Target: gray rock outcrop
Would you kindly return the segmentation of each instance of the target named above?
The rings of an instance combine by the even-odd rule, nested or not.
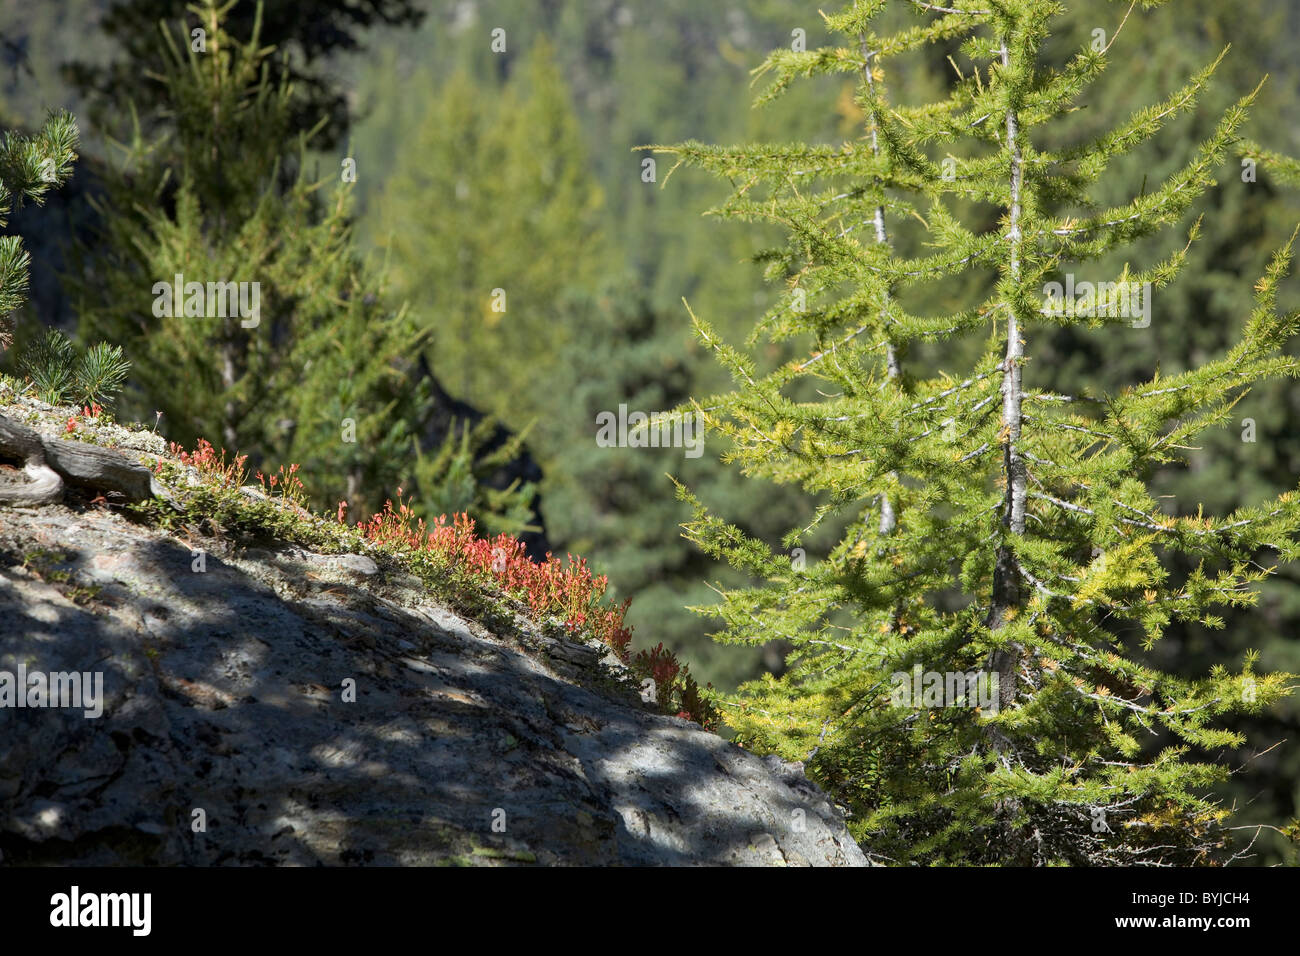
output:
[[[78,708],[0,708],[0,850],[7,864],[564,864],[865,865],[835,808],[794,766],[758,757],[689,722],[652,713],[614,672],[605,649],[546,636],[526,621],[480,623],[434,601],[418,581],[365,555],[321,555],[271,542],[249,545],[165,533],[106,509],[75,501],[38,508],[0,509],[0,671],[103,673],[102,716],[89,718]]]

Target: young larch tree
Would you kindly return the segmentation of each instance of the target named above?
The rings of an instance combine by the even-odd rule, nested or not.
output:
[[[729,179],[734,189],[716,214],[784,225],[789,243],[761,254],[769,277],[787,287],[750,338],[809,342],[808,355],[770,370],[692,315],[698,335],[733,375],[734,391],[691,403],[749,476],[799,485],[823,502],[783,543],[792,549],[823,522],[849,517],[848,532],[823,560],[797,561],[740,531],[682,487],[696,514],[685,531],[701,548],[763,581],[752,588],[719,591],[720,641],[756,644],[782,638],[794,648],[785,675],[752,682],[719,704],[743,743],[800,761],[852,811],[855,834],[880,857],[901,863],[1174,864],[1221,862],[1227,855],[1227,813],[1207,791],[1229,771],[1215,753],[1244,742],[1221,718],[1266,708],[1288,692],[1289,675],[1256,673],[1254,654],[1193,680],[1158,669],[1147,654],[1172,620],[1220,626],[1219,610],[1253,604],[1256,584],[1299,553],[1300,502],[1292,493],[1221,517],[1166,512],[1147,486],[1155,470],[1181,462],[1198,433],[1229,423],[1231,409],[1253,382],[1296,374],[1297,362],[1281,350],[1300,320],[1275,302],[1292,257],[1294,234],[1267,265],[1239,343],[1197,369],[1091,395],[1034,363],[1034,330],[1068,324],[1118,336],[1144,325],[1202,230],[1196,219],[1161,262],[1100,275],[1102,257],[1182,224],[1228,162],[1255,93],[1240,98],[1174,174],[1108,209],[1089,199],[1114,159],[1149,142],[1164,125],[1196,108],[1223,54],[1171,95],[1090,139],[1071,138],[1069,119],[1121,44],[1158,0],[1117,6],[1110,31],[1095,31],[1066,63],[1049,63],[1043,46],[1065,6],[1058,0],[858,0],[824,21],[844,42],[816,50],[777,50],[758,71],[775,79],[760,101],[777,96],[799,76],[855,73],[867,129],[846,144],[717,147],[693,142],[658,148]],[[957,75],[945,100],[912,106],[886,100],[886,64],[938,46]],[[953,344],[981,336],[986,344],[975,366],[950,375]],[[918,15],[916,25],[878,34],[875,25],[904,6]],[[983,291],[956,311],[942,309],[954,289]],[[1169,569],[1174,553],[1194,559],[1190,574]],[[990,220],[996,229],[969,228],[962,218]]]

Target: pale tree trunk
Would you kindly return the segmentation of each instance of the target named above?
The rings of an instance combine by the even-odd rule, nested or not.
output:
[[[1006,485],[1003,509],[1003,525],[1010,533],[1018,535],[1024,533],[1027,487],[1027,470],[1020,446],[1022,422],[1022,367],[1024,344],[1018,319],[1013,307],[1008,306],[1007,339],[1002,382],[1002,427],[1004,434],[1004,474]],[[1015,110],[1008,109],[1005,119],[1008,151],[1011,157],[1009,229],[1009,275],[1014,280],[1019,278],[1022,236],[1020,226],[1023,161]],[[1002,628],[1008,612],[1019,607],[1022,601],[1020,572],[1011,549],[1004,544],[999,549],[994,571],[992,600],[987,623],[991,630]],[[1016,693],[1016,679],[1023,648],[1016,643],[993,652],[988,667],[998,678],[1000,707],[1013,704]],[[1005,749],[1007,742],[1002,734],[994,733],[994,743],[999,750]],[[1009,66],[1009,53],[1004,39],[1001,55],[1004,68]]]
[[[880,501],[879,535],[884,536],[892,534],[896,530],[897,518],[893,503],[887,494],[881,494]],[[894,344],[886,332],[886,369],[889,380],[896,380],[900,374],[900,366]],[[889,243],[885,225],[883,204],[878,204],[874,210],[873,219],[876,243],[883,245]],[[865,38],[860,38],[860,50],[864,57],[863,74],[869,90],[874,93],[874,81],[871,64],[872,53],[866,49]],[[877,117],[873,108],[868,115],[870,126],[870,147],[874,157],[879,157],[879,147],[877,129]],[[890,478],[897,478],[896,473],[891,472]]]
[[[233,453],[237,453],[237,410],[233,395],[236,378],[236,358],[237,348],[233,335],[233,325],[227,319],[222,348],[222,362],[221,375],[226,397],[223,410],[222,435],[225,448]]]
[[[1019,320],[1013,305],[1007,303],[1006,347],[1001,387],[1005,490],[1002,523],[1007,532],[1017,535],[1024,533],[1027,490],[1027,469],[1020,445],[1022,422],[1022,366],[1024,347]],[[1019,279],[1021,270],[1021,197],[1024,171],[1017,116],[1014,109],[1008,109],[1005,116],[1007,148],[1010,158],[1010,185],[1008,275],[1013,280]],[[1015,555],[1005,542],[998,549],[993,575],[991,603],[986,625],[994,632],[1005,625],[1009,613],[1020,608],[1023,601],[1020,570]],[[988,671],[997,675],[1000,710],[1013,705],[1016,697],[1016,683],[1024,649],[1019,643],[1011,643],[990,653]],[[1003,823],[1009,857],[1016,857],[1019,841],[1011,829],[1009,821],[1019,807],[1016,799],[999,801],[997,809]],[[989,737],[993,749],[1001,755],[1004,766],[1010,766],[1011,741],[1000,730],[992,727]],[[1000,51],[1004,70],[1011,64],[1005,36]]]

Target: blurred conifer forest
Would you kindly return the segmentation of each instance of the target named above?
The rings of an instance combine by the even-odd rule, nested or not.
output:
[[[0,119],[6,129],[36,131],[51,108],[76,116],[82,143],[71,183],[35,219],[13,218],[32,256],[33,299],[15,321],[17,343],[0,368],[14,374],[12,352],[53,324],[84,340],[120,343],[134,370],[116,415],[151,423],[160,410],[169,439],[235,444],[266,472],[298,460],[317,507],[374,511],[401,486],[426,515],[465,509],[493,530],[534,531],[556,553],[582,554],[609,579],[613,599],[628,599],[636,646],[669,645],[700,680],[725,691],[784,663],[783,647],[747,648],[714,643],[717,621],[689,610],[746,581],[682,536],[691,512],[668,475],[683,482],[718,515],[774,548],[820,504],[801,489],[749,480],[707,438],[700,458],[676,448],[602,448],[594,439],[599,412],[662,412],[729,387],[729,378],[694,336],[683,299],[727,341],[741,344],[787,286],[767,281],[753,259],[782,240],[772,226],[702,216],[730,193],[726,183],[692,168],[669,173],[674,159],[640,147],[659,142],[840,144],[863,137],[867,120],[851,77],[817,76],[758,108],[751,73],[776,48],[832,42],[816,3],[789,0],[323,0],[236,2],[222,26],[238,52],[220,82],[188,63],[178,22],[203,16],[162,0],[46,0],[0,7]],[[1201,105],[1115,164],[1097,199],[1110,206],[1168,178],[1213,131],[1221,113],[1268,75],[1243,136],[1286,155],[1300,154],[1300,8],[1288,0],[1182,0],[1132,17],[1120,68],[1102,75],[1095,91],[1107,108],[1072,113],[1073,138],[1082,141],[1168,94],[1231,45]],[[1246,184],[1235,153],[1181,231],[1202,215],[1208,240],[1191,246],[1187,271],[1157,298],[1150,327],[1058,328],[1040,333],[1034,359],[1102,392],[1197,367],[1236,343],[1252,307],[1252,286],[1300,218],[1300,189],[1263,172]],[[1293,489],[1300,478],[1300,388],[1287,378],[1253,388],[1190,457],[1153,478],[1170,514],[1219,513]],[[226,354],[228,374],[180,328],[149,329],[149,274],[168,277],[207,256],[236,265],[254,258],[278,278],[264,351]],[[1300,672],[1300,567],[1282,565],[1255,608],[1226,611],[1222,630],[1175,622],[1152,652],[1155,666],[1190,677],[1257,648],[1261,671]],[[1284,822],[1300,816],[1300,699],[1293,695],[1265,713],[1231,718],[1250,748],[1220,756],[1239,770],[1219,793],[1245,823]],[[909,105],[940,100],[956,78],[942,44],[891,64],[890,95]],[[1073,0],[1051,36],[1061,60],[1117,16],[1113,1]],[[982,344],[960,340],[914,347],[907,362],[919,374],[973,367]],[[226,83],[242,84],[230,127],[209,142],[186,123]],[[992,280],[976,271],[926,290],[925,313],[955,311]],[[1294,845],[1273,831],[1259,835],[1257,863],[1295,862]],[[1155,238],[1098,265],[1116,275],[1126,258],[1156,262],[1169,251]],[[810,562],[827,554],[844,532],[832,523],[801,543]],[[807,351],[806,340],[756,346],[771,368]],[[359,443],[337,442],[341,419],[355,420]],[[897,29],[921,21],[902,8],[883,17]],[[956,205],[969,229],[979,227],[979,207]],[[1300,284],[1288,279],[1280,295],[1293,308]]]

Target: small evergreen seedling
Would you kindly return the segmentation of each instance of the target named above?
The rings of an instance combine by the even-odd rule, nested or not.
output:
[[[122,347],[101,342],[91,346],[83,353],[74,370],[71,394],[76,405],[110,405],[123,386],[131,365],[123,358]]]
[[[49,329],[20,353],[17,364],[20,373],[27,377],[41,400],[53,405],[64,403],[73,380],[73,367],[76,357],[72,344],[59,330]]]
[[[48,329],[44,335],[25,348],[18,359],[18,366],[21,373],[28,377],[41,400],[54,405],[76,404],[109,406],[124,384],[131,365],[123,357],[120,346],[97,343],[78,356],[72,343],[58,330]]]

